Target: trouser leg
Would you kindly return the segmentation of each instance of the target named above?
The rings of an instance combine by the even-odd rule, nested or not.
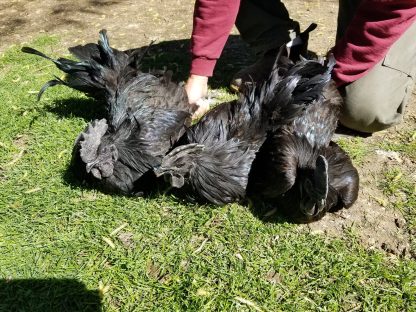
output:
[[[339,0],[339,7],[337,23],[337,32],[336,36],[337,40],[341,38],[344,34],[354,15],[356,10],[359,5],[361,1],[362,0]]]
[[[404,111],[412,91],[414,82],[406,75],[383,66],[379,64],[367,75],[346,87],[346,93],[340,119],[340,123],[347,127],[358,131],[370,133],[383,130],[402,122]]]
[[[345,92],[344,103],[340,120],[343,125],[356,130],[370,133],[386,129],[397,124],[402,121],[406,105],[410,99],[415,82],[416,72],[416,23],[414,23],[392,46],[385,57],[363,77],[345,87]]]
[[[241,0],[239,12],[237,16],[236,25],[243,40],[247,42],[252,48],[256,54],[262,54],[271,49],[277,48],[291,40],[295,33],[299,31],[299,24],[291,19],[288,12],[283,3],[278,0]]]

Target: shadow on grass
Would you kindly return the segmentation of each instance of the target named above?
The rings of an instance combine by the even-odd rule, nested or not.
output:
[[[270,204],[271,203],[264,202],[258,199],[250,199],[250,204],[245,205],[255,217],[264,223],[289,223],[296,224],[298,223],[291,219],[287,216],[280,212],[278,206]]]
[[[157,178],[152,171],[146,172],[140,179],[135,182],[133,191],[129,194],[125,194],[118,192],[113,189],[108,187],[104,182],[104,180],[98,180],[94,178],[89,174],[86,173],[86,169],[78,163],[74,165],[74,160],[72,160],[66,169],[62,174],[63,183],[73,189],[76,189],[80,191],[97,191],[107,195],[125,197],[133,198],[142,197],[149,199],[154,199],[161,194],[166,192],[167,184],[163,178]]]
[[[17,311],[46,312],[59,311],[66,312],[89,311],[101,311],[101,301],[98,291],[94,290],[88,290],[83,283],[72,279],[22,279],[20,280],[0,280],[0,311]]]
[[[104,104],[97,101],[91,98],[79,98],[74,97],[65,99],[61,100],[55,100],[52,104],[45,107],[45,110],[55,114],[60,117],[64,118],[77,117],[83,118],[84,120],[88,122],[95,119],[100,119],[106,116],[105,108]]]

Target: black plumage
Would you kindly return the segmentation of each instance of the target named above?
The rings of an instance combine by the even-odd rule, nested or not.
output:
[[[160,164],[162,158],[185,131],[184,127],[190,125],[191,115],[197,107],[189,104],[184,87],[171,81],[171,74],[167,72],[162,75],[142,72],[140,68],[141,55],[134,52],[124,52],[111,48],[105,31],[101,31],[99,43],[70,48],[70,52],[80,60],[74,61],[62,58],[54,60],[31,48],[24,48],[22,51],[39,55],[53,61],[57,67],[67,74],[64,80],[57,78],[45,84],[40,91],[39,96],[49,87],[58,84],[62,84],[86,93],[103,103],[107,113],[105,119],[91,121],[76,140],[73,152],[73,164],[78,175],[96,181],[108,191],[129,194],[138,192],[145,182],[139,180],[144,176],[152,179],[151,169]]]
[[[345,151],[334,142],[331,142],[329,146],[324,151],[323,155],[328,162],[328,176],[329,184],[328,195],[326,200],[327,210],[330,211],[334,211],[343,208],[347,208],[351,207],[358,197],[359,183],[359,177],[357,169],[353,165],[350,158]]]
[[[261,111],[258,102],[247,103],[247,97],[243,97],[240,101],[221,104],[210,111],[195,125],[187,130],[186,134],[180,141],[179,145],[163,158],[161,165],[154,171],[158,176],[165,175],[173,187],[180,188],[185,186],[184,190],[190,189],[190,194],[195,195],[200,199],[216,204],[223,204],[242,200],[245,196],[245,191],[252,162],[258,149],[261,145],[265,138],[265,131],[261,119]]]
[[[309,222],[319,219],[328,211],[337,206],[349,207],[356,199],[358,195],[358,174],[347,155],[341,148],[330,141],[336,128],[342,100],[330,76],[334,61],[331,57],[326,65],[317,61],[303,59],[295,65],[287,61],[283,66],[288,76],[295,74],[301,77],[291,96],[294,101],[309,102],[304,111],[298,114],[292,121],[286,122],[282,120],[273,127],[254,161],[250,175],[249,192],[250,196],[270,202],[277,206],[281,211],[299,222]]]
[[[310,101],[291,96],[294,89],[304,86],[298,82],[303,78],[299,75],[293,74],[278,67],[281,55],[279,53],[274,67],[268,79],[261,85],[245,88],[239,99],[235,101],[221,104],[210,111],[195,125],[189,129],[176,148],[164,157],[161,166],[154,170],[158,176],[165,175],[169,180],[172,186],[179,188],[184,186],[201,199],[216,204],[223,204],[241,200],[245,198],[250,169],[256,154],[266,138],[267,132],[271,126],[276,127],[280,123],[290,121],[301,112]],[[305,96],[315,97],[313,87],[301,93]]]

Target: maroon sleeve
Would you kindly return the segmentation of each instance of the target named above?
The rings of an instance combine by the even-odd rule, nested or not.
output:
[[[333,72],[333,77],[338,86],[355,81],[363,76],[374,66],[383,59],[389,49],[393,44],[412,24],[416,18],[416,0],[363,0],[345,34],[336,44],[334,48],[334,55],[336,59],[336,65]]]
[[[190,73],[203,76],[212,76],[215,65],[223,49],[232,28],[235,22],[241,0],[196,0],[194,12],[193,28],[191,40],[191,53],[192,57]]]

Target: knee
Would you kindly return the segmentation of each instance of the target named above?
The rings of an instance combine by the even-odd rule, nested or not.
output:
[[[392,84],[383,83],[379,80],[375,83],[364,80],[362,81],[358,80],[345,88],[344,97],[344,103],[341,112],[340,123],[349,128],[362,132],[371,133],[384,130],[397,124],[402,121],[405,107],[410,97],[414,82],[407,77],[408,79],[399,83],[390,83]]]
[[[388,99],[382,99],[376,94],[374,94],[368,90],[364,92],[358,92],[355,90],[350,92],[346,91],[345,94],[344,101],[339,120],[341,124],[349,128],[362,132],[371,133],[383,130],[393,126],[392,122],[387,122],[386,117],[387,112],[382,109],[380,103],[384,102]],[[391,115],[390,111],[388,114]]]

